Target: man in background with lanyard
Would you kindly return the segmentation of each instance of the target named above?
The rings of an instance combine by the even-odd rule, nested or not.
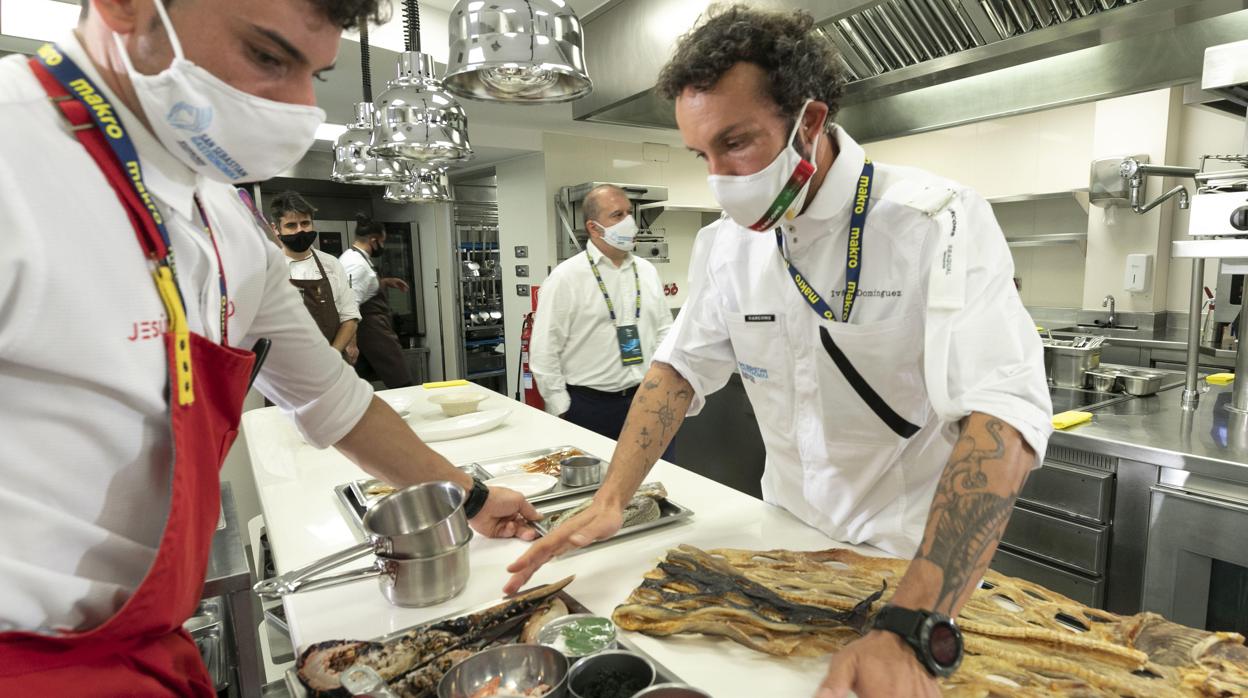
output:
[[[251,381],[289,416],[307,441],[320,449],[332,445],[366,471],[399,487],[430,480],[452,480],[470,492],[465,507],[475,529],[490,536],[534,535],[525,522],[538,515],[519,494],[473,481],[432,450],[331,350],[292,288],[286,262],[231,185],[271,178],[303,157],[325,115],[314,104],[313,78],[334,63],[343,29],[379,12],[376,0],[177,0],[167,12],[163,0],[93,0],[74,32],[28,56],[0,58],[0,231],[0,417],[5,439],[0,474],[0,696],[216,696],[197,649],[182,625],[198,605],[219,508],[219,469],[237,431],[242,401]],[[255,355],[269,341],[274,349],[261,368]]]
[[[362,316],[356,339],[359,351],[359,360],[356,365],[357,371],[368,380],[377,379],[390,389],[413,385],[413,381],[394,327],[393,313],[385,290],[392,288],[404,293],[409,292],[409,285],[401,279],[393,277],[380,277],[374,260],[382,256],[385,248],[386,234],[384,224],[373,220],[365,214],[358,214],[353,245],[339,257],[349,276],[349,283],[354,292]]]
[[[838,58],[807,13],[774,13],[737,5],[719,9],[681,40],[658,82],[659,92],[675,100],[677,122],[686,145],[707,163],[709,184],[726,217],[698,233],[690,273],[691,294],[641,385],[603,484],[589,509],[537,543],[510,568],[515,574],[505,589],[514,590],[550,557],[611,535],[621,527],[622,510],[686,414],[696,414],[707,396],[740,372],[768,452],[761,488],[765,498],[837,540],[876,547],[913,562],[864,635],[834,655],[818,698],[939,696],[935,678],[955,671],[961,658],[961,642],[952,621],[987,568],[1027,473],[1041,463],[1051,429],[1051,411],[1041,343],[1012,283],[1013,263],[1005,240],[985,199],[961,185],[918,170],[872,164],[855,141],[833,122],[844,82]]]
[[[338,259],[313,247],[318,235],[313,222],[315,208],[296,192],[286,191],[275,196],[269,206],[275,234],[288,259],[291,284],[298,290],[309,313],[326,340],[350,363],[354,363],[358,351],[354,343],[360,313],[347,273]]]
[[[618,438],[630,405],[656,349],[671,327],[672,318],[655,265],[632,254],[638,227],[631,216],[632,205],[625,192],[613,185],[602,185],[588,192],[583,203],[585,222],[590,237],[584,254],[574,255],[555,268],[541,287],[530,353],[530,365],[548,412],[612,439]],[[670,461],[674,449],[669,445],[662,456]]]

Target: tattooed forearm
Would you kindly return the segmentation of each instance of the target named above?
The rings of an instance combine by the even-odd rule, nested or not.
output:
[[[1016,431],[999,419],[976,413],[964,420],[960,437],[939,482],[931,507],[922,543],[898,593],[915,605],[952,615],[960,608],[987,567],[1013,510],[1013,505],[1027,473],[1034,462],[1034,454]],[[930,563],[933,569],[915,572],[920,562]],[[920,586],[927,587],[921,592],[916,589]]]
[[[620,435],[614,457],[608,469],[607,481],[603,486],[604,496],[630,498],[649,470],[667,447],[683,422],[694,394],[691,386],[673,367],[656,361],[648,371],[634,398]]]

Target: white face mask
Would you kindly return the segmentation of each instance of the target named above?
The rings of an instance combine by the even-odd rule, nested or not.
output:
[[[638,229],[633,217],[630,215],[609,228],[596,223],[603,228],[603,240],[609,245],[621,251],[630,252],[635,248],[635,240]]]
[[[187,60],[165,9],[163,0],[156,0],[155,4],[169,38],[175,56],[170,66],[156,75],[145,75],[136,71],[118,34],[113,36],[138,99],[156,137],[177,159],[204,176],[230,184],[268,180],[298,162],[314,142],[316,129],[326,118],[325,112],[317,107],[276,102],[251,95],[229,85],[204,69]]]
[[[818,168],[814,160],[822,128],[811,146],[811,160],[805,159],[795,147],[797,130],[801,125],[805,111],[811,100],[807,100],[801,110],[785,147],[767,167],[757,173],[742,176],[708,175],[708,183],[716,199],[727,214],[738,224],[757,231],[772,229],[790,210],[800,210],[807,193],[809,182]]]

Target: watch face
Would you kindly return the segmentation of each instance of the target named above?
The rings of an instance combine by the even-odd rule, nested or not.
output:
[[[960,658],[961,649],[959,639],[956,631],[952,625],[944,622],[940,622],[933,625],[930,631],[930,637],[929,647],[933,660],[942,667],[949,667],[957,664]]]

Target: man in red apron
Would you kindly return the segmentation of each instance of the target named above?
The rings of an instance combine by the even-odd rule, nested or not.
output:
[[[316,328],[289,282],[285,261],[240,201],[231,185],[270,178],[302,157],[325,115],[313,103],[312,77],[333,64],[342,28],[377,10],[371,0],[178,0],[167,13],[162,0],[95,0],[75,33],[26,57],[0,59],[0,227],[7,243],[0,249],[0,422],[7,446],[0,472],[0,696],[211,696],[214,688],[183,625],[199,599],[219,502],[218,470],[233,440],[256,360],[246,349],[268,338],[274,348],[255,385],[288,414],[313,446],[333,446],[372,474],[399,485],[430,480],[452,480],[471,491],[466,508],[474,528],[488,536],[533,536],[526,522],[538,516],[519,494],[474,483],[432,451],[341,361]],[[92,279],[89,289],[66,279]]]
[[[350,364],[355,362],[348,352],[354,344],[360,313],[345,270],[338,259],[313,247],[318,235],[313,222],[314,207],[296,192],[286,191],[275,196],[269,206],[277,239],[289,260],[291,284],[298,290],[309,313],[330,345],[344,355]]]

